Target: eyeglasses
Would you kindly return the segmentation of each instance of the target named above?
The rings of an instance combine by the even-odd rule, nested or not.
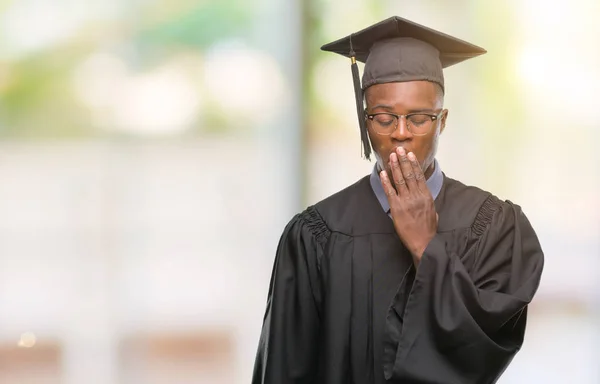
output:
[[[439,120],[443,112],[443,110],[436,115],[427,113],[410,113],[405,115],[401,115],[390,113],[380,113],[368,114],[366,110],[365,111],[366,118],[372,122],[373,129],[377,134],[384,135],[391,135],[396,129],[400,118],[405,117],[408,131],[415,136],[420,136],[427,135],[435,124],[434,123]]]

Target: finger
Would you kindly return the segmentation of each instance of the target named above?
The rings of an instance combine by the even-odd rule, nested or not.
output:
[[[405,149],[399,146],[396,150],[399,158],[400,168],[407,187],[409,192],[417,192],[418,189],[414,171],[413,172],[413,167],[410,161],[407,156]]]
[[[390,204],[390,206],[392,205],[392,201],[394,196],[397,196],[396,191],[392,185],[391,181],[390,180],[386,171],[385,170],[381,172],[380,173],[380,177],[382,185],[382,186]]]
[[[393,180],[398,196],[404,196],[408,195],[408,191],[405,180],[402,173],[398,159],[397,153],[392,153],[390,156],[390,165],[392,172]]]
[[[425,177],[421,167],[414,153],[410,152],[407,156],[412,166],[413,172],[415,176],[416,184],[418,188],[421,192],[427,192],[428,190]]]

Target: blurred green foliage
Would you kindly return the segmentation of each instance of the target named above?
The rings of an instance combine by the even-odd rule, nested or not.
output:
[[[243,36],[251,26],[252,20],[252,2],[237,0],[230,0],[226,1],[212,1],[195,3],[190,7],[186,6],[180,7],[180,11],[170,15],[167,19],[145,25],[136,36],[136,43],[143,45],[151,45],[163,47],[178,46],[184,46],[196,49],[205,49],[215,42],[224,39]],[[153,10],[162,14],[161,10],[173,7],[173,1],[164,1],[153,4]]]
[[[505,174],[484,174],[485,182],[492,186],[495,190],[500,190],[515,178],[511,167],[504,164],[519,151],[520,135],[528,130],[524,124],[525,118],[524,101],[519,90],[519,86],[514,79],[517,78],[514,54],[519,36],[514,33],[507,33],[507,25],[513,24],[514,6],[509,2],[482,2],[472,1],[470,6],[473,7],[475,28],[479,34],[478,38],[486,43],[488,65],[479,65],[474,73],[476,83],[481,84],[479,88],[482,92],[479,107],[475,112],[484,138],[482,153],[497,153],[501,147],[502,156],[488,156],[485,160],[491,169],[506,170]]]
[[[115,19],[107,21],[102,25],[84,25],[68,38],[40,50],[0,62],[0,137],[36,139],[85,137],[115,135],[113,131],[101,130],[94,126],[89,111],[78,101],[73,88],[73,78],[75,70],[89,55],[96,51],[109,52],[121,58],[136,71],[142,71],[168,60],[172,54],[184,52],[199,52],[222,38],[242,36],[246,33],[252,21],[252,3],[242,0],[210,1],[162,0],[136,6],[134,2],[124,8],[124,12]],[[2,3],[0,13],[5,12],[11,3]]]

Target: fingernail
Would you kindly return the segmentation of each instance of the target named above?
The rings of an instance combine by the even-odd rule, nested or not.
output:
[[[398,147],[398,153],[402,156],[403,156],[407,153],[405,153],[405,149],[402,147]]]
[[[414,153],[410,152],[408,154],[409,159],[412,161],[416,160],[416,155],[415,157]]]
[[[397,156],[395,153],[392,153],[391,158],[392,158],[392,162],[396,163],[398,161]]]

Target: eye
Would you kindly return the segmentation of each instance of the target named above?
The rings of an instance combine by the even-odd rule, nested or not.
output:
[[[394,122],[396,118],[395,117],[395,116],[385,114],[382,114],[374,116],[374,121],[380,125],[386,127],[391,126]]]
[[[411,115],[409,119],[411,123],[412,124],[416,126],[421,126],[427,123],[431,122],[431,117],[428,115],[419,114],[417,115]]]

